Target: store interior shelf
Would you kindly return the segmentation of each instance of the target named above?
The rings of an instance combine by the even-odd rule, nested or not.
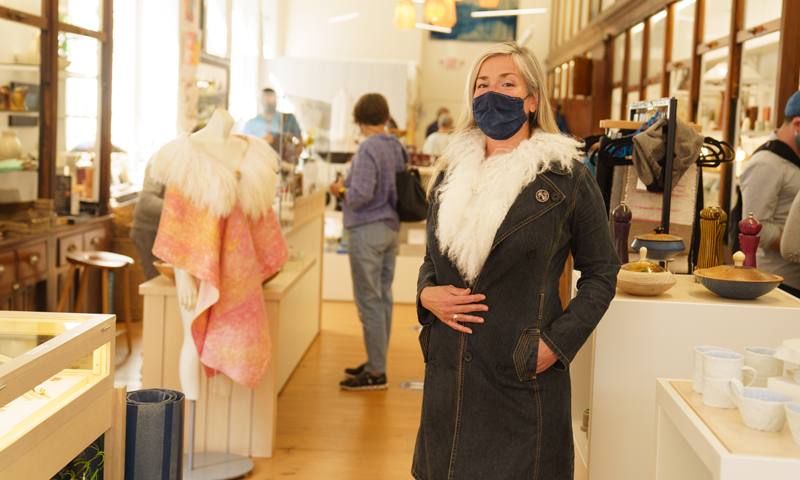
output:
[[[0,110],[0,114],[19,116],[27,116],[32,117],[39,116],[39,112],[37,111],[22,111],[4,110]]]
[[[41,67],[38,65],[30,64],[8,63],[4,63],[0,62],[0,70],[8,70],[28,72],[38,72]]]
[[[767,136],[771,135],[772,132],[767,130],[762,131],[754,130],[749,130],[745,131],[741,131],[740,134],[741,136],[756,137],[763,136]]]

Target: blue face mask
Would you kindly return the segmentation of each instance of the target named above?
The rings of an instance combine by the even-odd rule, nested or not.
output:
[[[493,91],[489,91],[473,100],[473,115],[481,131],[489,137],[495,140],[507,140],[516,134],[528,119],[528,115],[525,111],[523,98],[509,96]]]

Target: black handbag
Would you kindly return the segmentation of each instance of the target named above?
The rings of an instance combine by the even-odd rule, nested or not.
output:
[[[408,154],[401,144],[401,148],[404,158],[406,169],[396,173],[397,204],[396,209],[401,222],[419,222],[427,219],[428,203],[425,190],[422,185],[420,175],[418,169],[412,168],[409,162]]]

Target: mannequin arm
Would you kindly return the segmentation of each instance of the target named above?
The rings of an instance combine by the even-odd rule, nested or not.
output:
[[[196,303],[198,289],[194,277],[184,270],[174,267],[178,297],[180,305],[186,310],[190,312],[194,310]]]

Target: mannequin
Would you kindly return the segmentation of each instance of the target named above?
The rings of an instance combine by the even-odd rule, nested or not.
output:
[[[195,400],[199,399],[201,365],[191,332],[198,289],[198,281],[187,272],[175,267],[175,278],[184,332],[184,340],[181,350],[179,371],[182,388],[187,400]],[[236,172],[248,148],[247,140],[229,134],[235,122],[230,113],[222,109],[217,109],[206,127],[190,136],[191,141],[230,170]],[[221,396],[229,396],[233,384],[227,376],[221,375],[216,385]]]
[[[288,257],[288,250],[272,206],[278,179],[277,171],[279,160],[276,153],[260,138],[230,135],[235,121],[226,110],[217,109],[207,127],[191,136],[182,135],[162,147],[152,158],[151,178],[167,186],[162,217],[153,253],[174,266],[184,337],[180,359],[180,378],[187,400],[199,398],[200,372],[201,365],[209,377],[224,373],[214,384],[215,391],[224,395],[233,387],[227,377],[249,388],[257,388],[272,354],[267,315],[262,296],[262,282],[278,270]]]

